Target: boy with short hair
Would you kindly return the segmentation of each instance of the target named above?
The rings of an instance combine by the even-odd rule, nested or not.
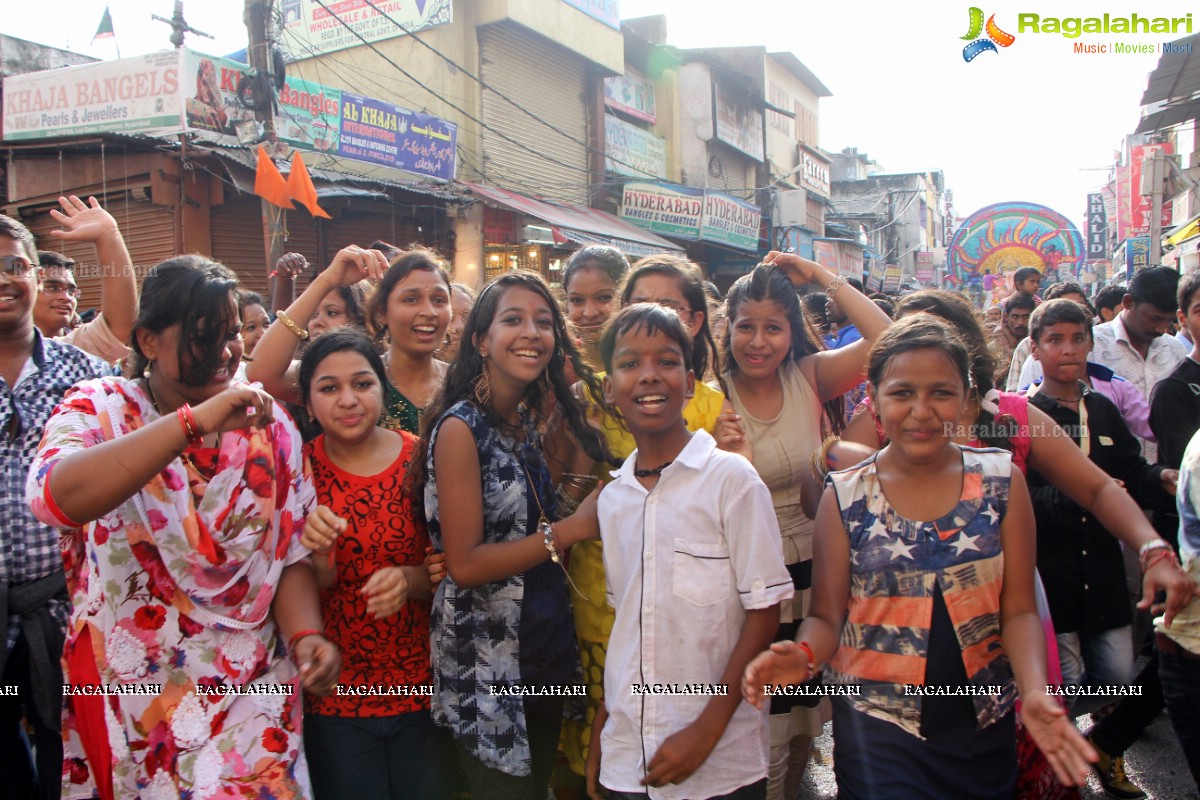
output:
[[[740,676],[752,657],[770,645],[778,626],[778,603],[793,596],[793,583],[784,565],[780,533],[768,490],[746,458],[717,449],[710,433],[687,431],[682,412],[696,381],[689,364],[691,340],[677,315],[654,304],[626,307],[607,325],[599,347],[606,371],[605,396],[619,411],[638,445],[600,496],[599,512],[609,599],[616,613],[605,664],[604,699],[595,719],[587,768],[589,794],[595,797],[601,783],[613,798],[764,799],[769,747],[766,715],[740,699]]]
[[[1064,682],[1069,686],[1089,684],[1110,686],[1129,683],[1133,675],[1134,657],[1130,627],[1132,616],[1126,596],[1123,558],[1118,541],[1089,513],[1031,469],[1028,481],[1037,523],[1038,568],[1044,584],[1056,632]],[[1152,500],[1169,499],[1178,471],[1148,464],[1114,404],[1084,383],[1092,341],[1092,317],[1083,307],[1067,299],[1046,301],[1035,311],[1031,320],[1032,356],[1042,362],[1043,380],[1029,390],[1029,402],[1049,415],[1101,470],[1122,482],[1133,497],[1145,506]],[[1105,705],[1105,698],[1078,698],[1071,709],[1075,716]]]

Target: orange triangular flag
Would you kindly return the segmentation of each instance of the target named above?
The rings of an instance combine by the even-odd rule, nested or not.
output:
[[[287,183],[263,147],[259,147],[254,192],[259,196],[271,203],[286,209],[293,209],[295,205],[291,202]]]
[[[295,151],[291,163],[291,169],[287,181],[287,189],[293,199],[305,206],[314,217],[332,218],[318,204],[317,192],[301,156],[300,152]]]

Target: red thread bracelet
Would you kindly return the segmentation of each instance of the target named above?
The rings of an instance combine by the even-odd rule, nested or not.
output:
[[[305,629],[296,633],[288,640],[287,647],[288,652],[291,653],[294,649],[295,644],[301,639],[309,636],[316,635],[324,637],[325,635],[323,631],[316,629]]]
[[[811,679],[815,673],[815,656],[811,647],[807,641],[802,641],[797,643],[799,648],[803,650],[807,656],[808,662],[808,668],[809,672],[808,679]]]

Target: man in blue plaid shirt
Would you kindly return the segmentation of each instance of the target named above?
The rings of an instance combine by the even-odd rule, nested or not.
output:
[[[57,530],[37,522],[24,500],[26,479],[46,422],[66,392],[74,383],[112,373],[104,363],[76,348],[46,338],[33,326],[33,309],[37,296],[37,252],[32,234],[17,220],[0,214],[0,524],[0,702],[0,787],[12,797],[29,797],[33,794],[32,775],[21,736],[21,719],[23,711],[36,734],[38,797],[59,798],[62,766],[61,716],[63,679],[60,665],[69,608]]]

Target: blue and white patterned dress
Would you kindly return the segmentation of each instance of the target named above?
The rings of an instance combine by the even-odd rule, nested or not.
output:
[[[559,566],[547,561],[524,573],[474,588],[459,587],[449,575],[437,586],[431,617],[431,647],[434,688],[432,711],[436,723],[449,727],[460,744],[484,765],[514,776],[529,776],[532,762],[522,696],[514,694],[491,694],[487,686],[533,686],[583,684],[565,574]],[[460,401],[444,413],[431,431],[424,502],[431,541],[435,550],[444,550],[433,456],[436,439],[445,420],[453,416],[467,424],[476,440],[484,511],[483,543],[519,541],[535,532],[540,508],[553,520],[555,508],[548,470],[540,453],[540,439],[530,425],[526,425],[526,444],[518,446],[514,440],[500,432],[472,401]],[[470,476],[452,476],[465,481]]]

